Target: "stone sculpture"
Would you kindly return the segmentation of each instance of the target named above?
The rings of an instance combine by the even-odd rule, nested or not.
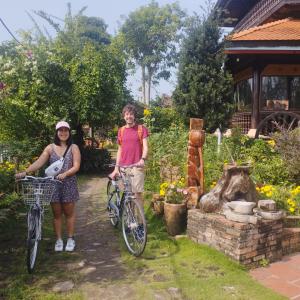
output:
[[[224,166],[223,174],[221,178],[213,189],[202,197],[199,204],[200,209],[204,212],[219,212],[222,210],[224,203],[240,200],[248,202],[253,202],[257,203],[257,195],[256,191],[255,186],[249,175],[250,170],[249,166],[238,166],[234,164]]]

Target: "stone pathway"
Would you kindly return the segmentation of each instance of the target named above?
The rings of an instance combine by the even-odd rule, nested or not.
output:
[[[258,268],[250,271],[251,276],[257,280],[263,285],[293,300],[300,300],[300,254],[293,254],[295,255],[286,256],[279,262],[272,263],[268,267]]]
[[[76,233],[77,249],[84,259],[75,265],[68,265],[69,269],[79,272],[81,276],[80,284],[76,286],[83,294],[86,299],[134,299],[130,285],[117,286],[111,282],[126,278],[126,271],[121,263],[119,247],[118,234],[116,230],[112,227],[107,217],[106,204],[106,197],[105,193],[107,180],[104,178],[95,177],[90,179],[80,187],[80,200],[76,208],[77,218],[77,226]]]

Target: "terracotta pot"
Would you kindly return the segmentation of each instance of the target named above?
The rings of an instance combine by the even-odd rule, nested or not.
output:
[[[164,203],[164,215],[166,227],[168,233],[173,236],[177,235],[185,231],[187,222],[187,208],[186,203],[178,204],[173,204],[165,202]]]

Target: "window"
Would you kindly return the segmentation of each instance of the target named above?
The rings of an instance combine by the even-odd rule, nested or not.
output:
[[[288,77],[282,76],[265,76],[262,78],[261,97],[261,105],[262,109],[271,110],[288,110],[289,106],[288,95]]]
[[[300,77],[293,77],[291,81],[291,95],[290,108],[293,109],[300,109]]]
[[[249,78],[249,79],[241,81],[237,83],[235,91],[234,98],[237,112],[238,111],[251,111],[252,101],[252,92],[253,82],[252,78]]]

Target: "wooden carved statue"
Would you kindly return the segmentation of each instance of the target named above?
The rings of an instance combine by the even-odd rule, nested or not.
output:
[[[238,201],[257,202],[257,195],[256,191],[255,186],[249,175],[250,171],[250,166],[238,166],[233,164],[224,166],[223,174],[221,178],[213,189],[208,193],[203,196],[200,201],[199,206],[202,211],[207,213],[216,212],[222,211],[224,203],[234,201]]]
[[[205,132],[203,129],[203,119],[191,118],[190,121],[190,126],[188,148],[188,174],[187,179],[188,189],[190,197],[187,203],[189,208],[197,206],[199,198],[204,192],[204,170],[202,150],[205,139]]]

